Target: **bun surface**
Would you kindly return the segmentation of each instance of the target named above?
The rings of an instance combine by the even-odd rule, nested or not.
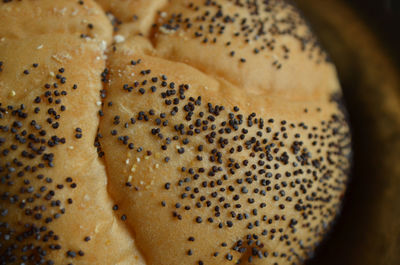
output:
[[[246,264],[275,265],[300,264],[310,256],[330,227],[340,209],[348,175],[350,148],[350,135],[340,99],[341,93],[335,70],[297,9],[284,1],[151,1],[135,0],[106,1],[27,0],[23,1],[2,1],[0,7],[0,57],[0,193],[1,197],[0,236],[0,264],[131,264],[135,265]]]

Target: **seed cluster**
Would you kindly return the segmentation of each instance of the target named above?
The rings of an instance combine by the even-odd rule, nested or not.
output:
[[[108,120],[102,120],[102,127],[107,129],[109,136],[133,154],[133,160],[143,156],[167,164],[173,161],[180,165],[175,172],[177,180],[160,184],[162,192],[174,194],[176,201],[160,201],[160,208],[169,207],[172,217],[178,222],[191,217],[196,230],[196,225],[207,225],[223,229],[242,228],[237,240],[232,246],[224,242],[210,242],[217,251],[209,254],[239,264],[244,261],[252,262],[256,259],[271,259],[277,264],[284,260],[297,264],[310,255],[327,230],[338,211],[341,197],[344,191],[347,178],[349,147],[349,131],[343,114],[339,109],[327,120],[321,120],[319,126],[309,126],[304,122],[293,122],[241,112],[238,106],[226,107],[203,101],[201,96],[193,97],[190,91],[191,84],[178,84],[163,74],[155,73],[150,69],[136,70],[141,76],[130,84],[124,84],[120,89],[126,93],[123,97],[131,97],[138,101],[154,102],[158,110],[149,107],[133,110],[130,116],[116,114]],[[195,237],[190,237],[185,254],[193,258],[193,264],[206,264],[196,253]],[[125,184],[127,192],[139,192],[142,188],[137,178],[131,176]],[[134,141],[143,133],[154,139],[152,147],[144,147],[141,142]],[[269,253],[268,249],[269,241],[282,241],[287,247]],[[113,111],[119,103],[109,101],[104,107],[103,112]],[[298,230],[307,231],[309,236],[305,238],[298,237]],[[332,104],[336,104],[337,97],[332,96]],[[190,165],[178,161],[191,161]]]
[[[246,54],[248,54],[247,49],[251,49],[253,55],[260,56],[271,54],[271,52],[280,54],[283,60],[288,60],[290,56],[290,49],[282,39],[287,38],[298,41],[302,51],[308,54],[309,58],[314,60],[318,63],[329,60],[327,55],[320,46],[318,40],[310,30],[307,24],[296,7],[286,1],[277,0],[265,1],[256,1],[233,0],[220,1],[204,0],[201,4],[190,2],[186,4],[184,13],[172,13],[166,18],[160,18],[161,22],[157,23],[158,31],[169,34],[177,32],[184,32],[206,45],[211,45],[222,42],[226,47],[226,56],[236,59],[239,63],[246,63],[247,61],[242,49],[238,50],[234,48],[242,42],[245,46]],[[277,69],[281,69],[284,62],[277,57],[271,64]],[[235,7],[234,10],[226,1]]]
[[[68,83],[66,75],[68,71],[62,67],[53,72],[56,73],[52,82],[44,83],[30,104],[8,105],[0,102],[0,193],[1,199],[0,214],[0,264],[55,264],[47,255],[54,250],[69,258],[85,255],[82,250],[71,250],[65,249],[59,243],[60,236],[48,226],[52,223],[58,221],[67,212],[68,206],[74,203],[72,198],[60,199],[57,194],[69,188],[68,194],[79,187],[72,176],[60,181],[51,174],[53,168],[63,162],[57,160],[56,154],[60,148],[65,148],[66,138],[58,135],[64,130],[62,124],[69,121],[63,120],[63,115],[67,110],[67,106],[63,104],[63,100],[79,86]],[[27,78],[37,70],[39,63],[33,63],[30,67],[21,71],[21,78]],[[82,138],[82,129],[76,128],[76,138]],[[16,220],[12,222],[6,220]]]

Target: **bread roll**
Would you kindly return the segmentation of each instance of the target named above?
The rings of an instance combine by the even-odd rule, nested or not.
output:
[[[1,213],[0,220],[0,264],[130,264],[137,265],[244,264],[271,265],[300,264],[310,256],[330,227],[340,209],[340,203],[346,187],[350,153],[350,138],[335,70],[298,11],[294,6],[283,1],[155,1],[94,1],[39,0],[35,1],[2,1],[0,7],[0,55],[0,175]]]

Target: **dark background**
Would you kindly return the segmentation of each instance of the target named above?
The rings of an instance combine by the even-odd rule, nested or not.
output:
[[[306,265],[400,265],[400,0],[294,0],[304,12],[314,30],[336,65],[342,88],[352,132],[353,161],[351,175],[342,210],[332,230],[317,249],[314,257],[308,261]]]
[[[400,64],[400,0],[346,0],[353,8],[359,12],[359,14],[368,25],[381,40],[388,49],[391,55],[395,57],[396,63]]]

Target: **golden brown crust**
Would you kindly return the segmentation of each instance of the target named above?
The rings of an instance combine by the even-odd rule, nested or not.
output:
[[[119,206],[120,212],[128,217],[126,222],[135,234],[138,246],[149,264],[197,264],[201,261],[205,264],[228,264],[239,259],[245,264],[249,256],[254,256],[251,264],[280,264],[303,257],[321,238],[338,209],[338,202],[343,194],[346,176],[341,167],[346,167],[347,127],[340,117],[332,118],[331,114],[336,111],[334,102],[318,111],[313,103],[270,101],[271,109],[249,119],[251,108],[242,99],[247,96],[243,91],[231,84],[214,79],[185,64],[169,61],[137,52],[131,53],[129,41],[117,47],[116,52],[110,55],[109,65],[111,82],[104,105],[104,116],[100,122],[101,144],[109,177],[109,192]],[[247,251],[231,250],[241,241],[246,242],[248,235],[260,243],[255,254],[251,253],[253,246],[243,245]],[[251,96],[248,100],[253,108],[259,103]],[[216,104],[225,108],[221,111],[215,110]],[[233,120],[239,121],[237,129],[232,124]],[[309,113],[304,113],[304,106],[310,107]],[[268,258],[258,258],[264,254],[268,252]],[[209,111],[208,103],[212,104],[213,111]],[[235,114],[234,119],[229,118],[230,113]],[[188,241],[190,237],[196,238],[194,242]],[[345,141],[339,145],[330,143]],[[198,216],[203,220],[197,224]],[[235,105],[241,111],[234,111]],[[163,86],[163,75],[166,79]]]
[[[0,146],[1,208],[3,212],[1,219],[0,231],[2,239],[0,248],[1,264],[21,264],[25,259],[26,264],[61,264],[73,261],[74,254],[80,258],[79,264],[130,264],[134,261],[140,264],[140,255],[135,249],[134,242],[125,228],[112,212],[113,203],[110,199],[106,190],[107,178],[104,167],[99,159],[93,145],[97,131],[100,96],[99,91],[102,87],[99,77],[105,66],[101,39],[80,38],[80,28],[75,28],[75,20],[67,16],[56,24],[51,23],[62,18],[58,14],[53,17],[38,17],[44,20],[37,24],[24,22],[25,11],[31,8],[44,11],[72,5],[70,1],[41,1],[43,5],[36,6],[36,0],[23,3],[0,4],[1,17],[7,16],[7,23],[1,23],[1,27],[0,58],[1,63],[0,82]],[[101,15],[93,23],[99,27],[99,32],[105,34],[110,27],[104,15],[94,2],[86,1],[89,10],[74,2],[78,14],[89,11]],[[9,12],[20,12],[12,28],[8,22],[13,20],[8,16]],[[107,247],[108,251],[92,251],[100,246]],[[32,17],[38,14],[33,12],[27,21],[35,21]],[[48,32],[39,32],[44,29]]]
[[[32,240],[35,235],[27,236],[19,246],[19,250],[31,243],[46,250],[50,247],[62,246],[59,251],[50,252],[45,258],[58,264],[65,261],[67,251],[83,251],[82,262],[113,264],[131,264],[126,259],[132,259],[135,247],[127,232],[112,213],[112,203],[106,191],[107,180],[104,168],[98,159],[93,145],[99,118],[95,116],[100,107],[95,103],[100,100],[99,91],[101,83],[98,77],[104,68],[104,60],[100,59],[103,53],[96,44],[92,44],[64,36],[55,39],[51,36],[43,36],[31,41],[21,40],[8,40],[0,45],[3,68],[0,86],[0,100],[3,109],[1,123],[4,142],[1,146],[2,154],[2,193],[7,192],[9,214],[5,216],[9,227],[3,233],[15,238],[24,233],[32,233],[36,227],[45,226],[47,231],[35,233],[40,238],[50,237],[45,242]],[[104,252],[98,253],[90,250],[95,246],[108,245],[114,255]],[[11,252],[13,256],[30,255],[37,252],[33,251],[21,252],[17,250]],[[2,253],[15,241],[6,240],[2,246]],[[77,128],[82,131],[82,137],[77,139]],[[14,112],[27,114],[26,118],[19,117]],[[90,242],[83,241],[86,236],[92,237]],[[12,164],[15,158],[23,164]],[[41,43],[45,43],[42,49],[36,50]],[[49,237],[49,231],[54,231],[54,235]],[[14,134],[11,129],[17,129]],[[6,181],[8,175],[12,178]],[[77,89],[72,88],[77,84]],[[29,227],[23,226],[30,223]]]
[[[322,99],[328,94],[339,90],[339,84],[331,77],[335,75],[334,67],[330,64],[325,63],[326,55],[317,44],[315,39],[297,9],[283,1],[269,1],[269,4],[253,4],[230,1],[225,1],[215,4],[211,1],[194,1],[190,4],[183,1],[173,2],[163,10],[165,17],[160,18],[158,31],[154,35],[154,44],[160,52],[161,56],[172,60],[184,62],[195,67],[211,76],[224,79],[251,93],[259,94],[265,92],[272,97],[278,96],[290,100],[299,100]],[[296,91],[300,93],[287,93]]]
[[[104,13],[94,1],[79,1],[43,0],[37,1],[30,0],[26,1],[12,1],[6,4],[2,3],[0,6],[1,19],[0,24],[0,38],[11,39],[34,38],[43,34],[68,34],[85,39],[94,39],[98,41],[106,41],[108,44],[111,40],[111,28]]]
[[[1,193],[7,200],[1,231],[8,239],[0,254],[1,262],[8,264],[24,258],[21,250],[27,244],[34,244],[32,265],[44,262],[83,264],[145,264],[149,265],[196,264],[298,264],[308,257],[328,229],[339,208],[347,177],[349,138],[347,124],[333,96],[340,93],[334,67],[328,62],[302,18],[293,7],[281,1],[244,5],[239,1],[194,1],[194,5],[183,1],[98,1],[105,11],[109,11],[123,24],[114,29],[114,44],[105,57],[103,48],[111,39],[110,25],[92,0],[79,3],[43,0],[38,6],[43,10],[68,6],[67,11],[75,6],[83,17],[99,13],[95,20],[101,30],[89,37],[79,34],[87,29],[80,27],[84,20],[65,17],[61,23],[53,17],[28,27],[24,25],[35,16],[42,18],[38,11],[33,17],[16,18],[15,30],[0,24],[5,33],[0,45],[0,121]],[[10,8],[23,17],[33,1],[0,4],[0,16]],[[19,209],[15,200],[35,196],[27,190],[31,186],[43,195]],[[16,240],[24,229],[40,236],[38,241],[33,235],[21,241]],[[21,168],[43,162],[42,177],[31,169]],[[55,192],[47,202],[45,196],[51,190]],[[42,240],[50,230],[59,237],[53,235]],[[130,21],[130,14],[137,14],[136,21]],[[46,231],[36,231],[41,224],[46,227]],[[94,239],[85,243],[86,234]],[[66,212],[53,216],[64,207]],[[58,243],[62,250],[53,250]],[[47,175],[53,180],[46,183]],[[17,249],[10,247],[17,242]]]

